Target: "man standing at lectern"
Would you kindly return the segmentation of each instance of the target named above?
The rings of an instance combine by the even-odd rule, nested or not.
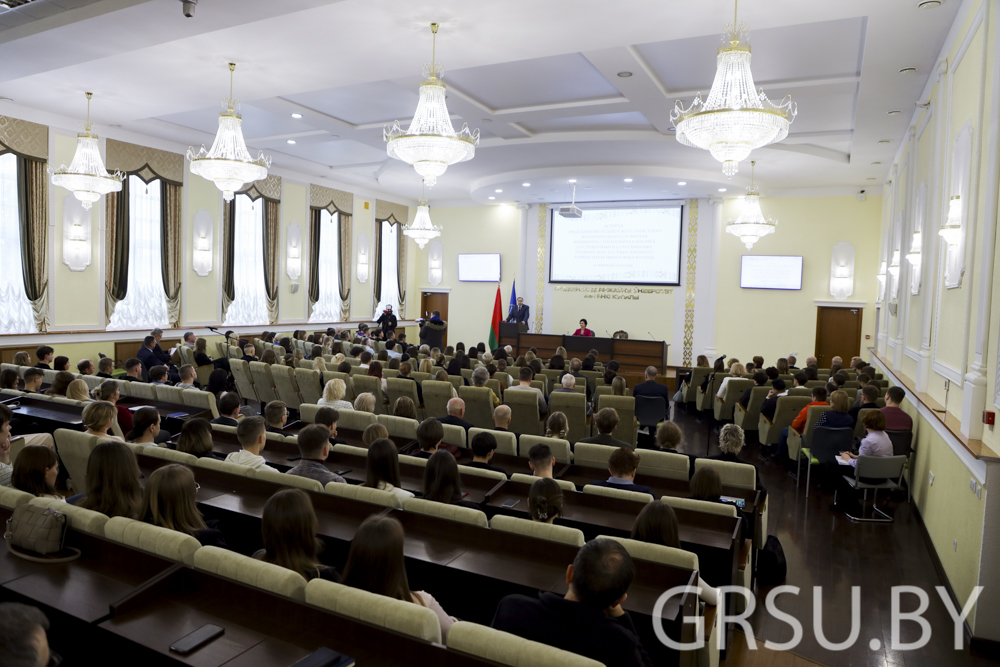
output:
[[[516,306],[511,306],[508,318],[504,321],[509,322],[523,323],[527,326],[529,319],[529,307],[523,303],[523,297],[518,297],[516,301]]]

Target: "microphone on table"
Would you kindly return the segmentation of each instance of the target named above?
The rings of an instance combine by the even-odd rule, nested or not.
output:
[[[647,330],[647,334],[650,335],[650,340],[656,340],[654,336],[649,332]]]
[[[606,331],[606,335],[609,337],[613,337],[611,333],[607,330]]]

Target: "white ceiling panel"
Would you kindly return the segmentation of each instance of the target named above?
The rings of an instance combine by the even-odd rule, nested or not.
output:
[[[609,114],[555,118],[537,121],[525,124],[526,128],[533,132],[556,132],[610,130],[654,130],[652,126],[641,112],[622,112]]]
[[[387,81],[380,81],[332,89],[283,96],[285,99],[353,124],[362,124],[388,122],[408,119],[412,116],[418,101],[418,86],[415,82],[411,90]]]

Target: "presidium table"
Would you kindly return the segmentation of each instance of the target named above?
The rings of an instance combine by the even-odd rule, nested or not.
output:
[[[500,323],[500,346],[510,345],[514,349],[517,356],[522,355],[532,348],[536,348],[538,356],[544,359],[551,357],[560,345],[565,348],[570,358],[575,357],[584,358],[590,349],[595,349],[599,354],[599,361],[605,363],[613,359],[620,364],[619,374],[625,376],[629,388],[642,381],[647,366],[655,366],[660,373],[659,380],[667,385],[667,364],[669,344],[663,341],[541,334],[534,334],[519,330],[519,325],[511,323]]]

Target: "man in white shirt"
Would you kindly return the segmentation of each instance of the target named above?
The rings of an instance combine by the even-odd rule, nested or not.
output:
[[[374,355],[366,349],[360,356],[360,361],[359,368],[364,369],[370,368],[369,367]]]
[[[403,355],[396,350],[396,341],[392,339],[388,339],[385,343],[387,354],[390,358],[399,358]]]
[[[519,372],[519,381],[518,385],[509,387],[506,391],[532,391],[536,393],[538,398],[539,414],[547,414],[548,410],[548,406],[544,394],[539,388],[531,386],[531,382],[534,376],[532,369],[527,366],[522,366]]]
[[[242,450],[230,453],[224,461],[258,469],[276,470],[267,465],[264,458],[260,455],[266,444],[266,430],[264,418],[258,416],[251,416],[243,419],[237,428],[237,436]]]

